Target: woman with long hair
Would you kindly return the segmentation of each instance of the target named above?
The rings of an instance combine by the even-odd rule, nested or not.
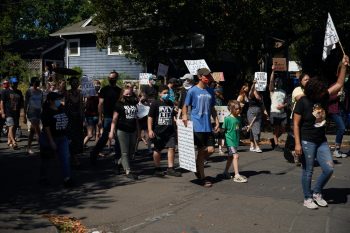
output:
[[[326,110],[330,96],[338,92],[343,87],[346,73],[346,67],[349,63],[349,59],[348,56],[344,55],[337,81],[335,84],[328,88],[326,84],[317,77],[314,77],[309,80],[305,86],[304,91],[304,96],[299,99],[294,109],[293,121],[294,123],[295,149],[296,156],[301,156],[302,168],[302,185],[304,196],[304,206],[310,209],[315,209],[319,206],[323,207],[328,205],[322,196],[322,190],[330,178],[333,173],[334,166],[331,152],[326,137]],[[311,184],[315,158],[316,158],[321,167],[322,171],[315,184],[313,189],[311,189]]]

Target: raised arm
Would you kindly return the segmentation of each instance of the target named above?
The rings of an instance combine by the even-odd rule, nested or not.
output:
[[[328,88],[329,95],[332,95],[338,93],[341,88],[343,87],[345,79],[347,66],[349,65],[349,57],[346,55],[343,56],[343,57],[341,66],[338,74],[338,78],[335,84],[332,86]]]
[[[273,64],[272,67],[272,71],[270,76],[269,91],[272,92],[274,91],[274,68],[275,68]]]

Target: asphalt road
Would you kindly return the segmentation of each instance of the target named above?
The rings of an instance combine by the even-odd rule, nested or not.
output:
[[[131,181],[123,175],[116,175],[112,168],[113,157],[109,156],[99,159],[97,168],[92,168],[89,163],[88,151],[79,157],[82,164],[80,170],[74,170],[75,187],[67,190],[61,185],[59,165],[52,164],[52,186],[45,187],[38,185],[39,171],[39,155],[28,156],[24,152],[25,139],[21,140],[22,149],[15,151],[8,149],[5,142],[0,143],[0,177],[1,181],[0,202],[0,232],[55,232],[55,228],[45,219],[40,216],[47,213],[74,217],[81,220],[90,232],[96,231],[100,232],[185,233],[250,233],[280,232],[317,233],[348,233],[350,228],[350,205],[348,199],[350,192],[350,158],[335,159],[335,173],[325,188],[324,195],[330,206],[316,210],[309,210],[302,206],[303,198],[300,181],[301,169],[293,164],[287,163],[280,152],[271,151],[268,145],[263,146],[264,152],[260,154],[247,151],[248,147],[244,146],[240,148],[240,169],[242,174],[248,177],[248,184],[235,183],[231,180],[221,180],[217,175],[222,173],[225,163],[225,157],[214,153],[205,170],[207,175],[212,177],[214,182],[213,188],[204,188],[196,183],[194,173],[183,171],[183,177],[178,178],[174,177],[157,178],[152,176],[153,171],[152,158],[142,149],[135,159],[133,165],[140,175],[140,181]],[[314,174],[314,179],[321,172],[318,166]],[[164,154],[162,163],[166,168],[166,155]]]

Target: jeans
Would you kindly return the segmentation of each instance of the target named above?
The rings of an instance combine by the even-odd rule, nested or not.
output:
[[[121,130],[117,130],[116,146],[118,145],[119,147],[120,148],[116,148],[116,152],[119,149],[121,153],[116,153],[116,160],[118,164],[121,163],[125,171],[130,170],[130,164],[129,162],[130,158],[135,152],[137,137],[137,132],[126,132]],[[117,155],[121,155],[121,157],[119,156]]]
[[[56,150],[58,157],[61,162],[63,171],[63,177],[66,178],[70,178],[71,176],[70,160],[69,143],[68,138],[66,136],[62,137],[54,138],[57,150]]]
[[[103,125],[103,132],[101,136],[95,146],[92,150],[91,154],[96,157],[98,153],[102,151],[102,150],[106,144],[107,143],[110,130],[111,126],[112,118],[104,118]]]
[[[345,125],[342,115],[341,117],[341,113],[337,113],[335,114],[331,114],[331,117],[334,122],[335,122],[336,126],[336,136],[335,143],[339,145],[341,145],[343,138],[343,136],[345,132]]]
[[[327,142],[325,142],[318,144],[311,142],[306,141],[302,141],[302,148],[303,152],[302,163],[302,186],[305,199],[312,198],[311,184],[314,166],[315,156],[322,170],[322,172],[318,178],[313,189],[313,193],[321,193],[322,188],[324,187],[330,178],[333,173],[334,167],[332,156]]]

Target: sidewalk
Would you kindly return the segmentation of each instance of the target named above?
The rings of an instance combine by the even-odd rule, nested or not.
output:
[[[57,232],[41,215],[46,214],[54,214],[74,217],[82,221],[89,231],[109,232],[176,233],[209,233],[254,232],[258,233],[271,232],[275,233],[288,232],[329,232],[346,233],[350,228],[350,204],[348,200],[350,192],[349,158],[335,160],[335,173],[325,188],[325,197],[330,207],[311,211],[302,206],[302,194],[300,182],[300,168],[285,161],[281,153],[271,151],[269,145],[262,145],[264,153],[250,153],[247,146],[240,147],[240,169],[242,174],[248,177],[248,183],[244,184],[235,183],[231,180],[221,180],[217,177],[224,169],[226,158],[217,154],[212,155],[205,173],[213,178],[214,185],[210,190],[197,185],[193,173],[184,171],[182,178],[171,177],[159,178],[152,177],[153,170],[152,157],[141,150],[133,163],[135,168],[140,174],[140,181],[131,181],[122,175],[115,175],[112,166],[112,156],[101,158],[96,169],[91,168],[89,164],[88,151],[79,157],[83,167],[73,172],[77,187],[65,190],[61,185],[59,176],[52,176],[53,186],[43,187],[37,183],[38,177],[39,159],[37,155],[29,156],[24,154],[24,149],[13,151],[6,148],[6,143],[0,143],[0,177],[2,185],[0,195],[0,232]],[[166,155],[163,155],[162,167],[166,167]],[[320,168],[315,168],[314,179],[320,172]],[[350,138],[347,134],[344,139],[347,143]],[[267,138],[271,134],[263,134],[262,138]],[[332,136],[327,135],[328,139],[332,141]],[[58,166],[52,169],[59,172]],[[24,139],[19,145],[24,145]]]

